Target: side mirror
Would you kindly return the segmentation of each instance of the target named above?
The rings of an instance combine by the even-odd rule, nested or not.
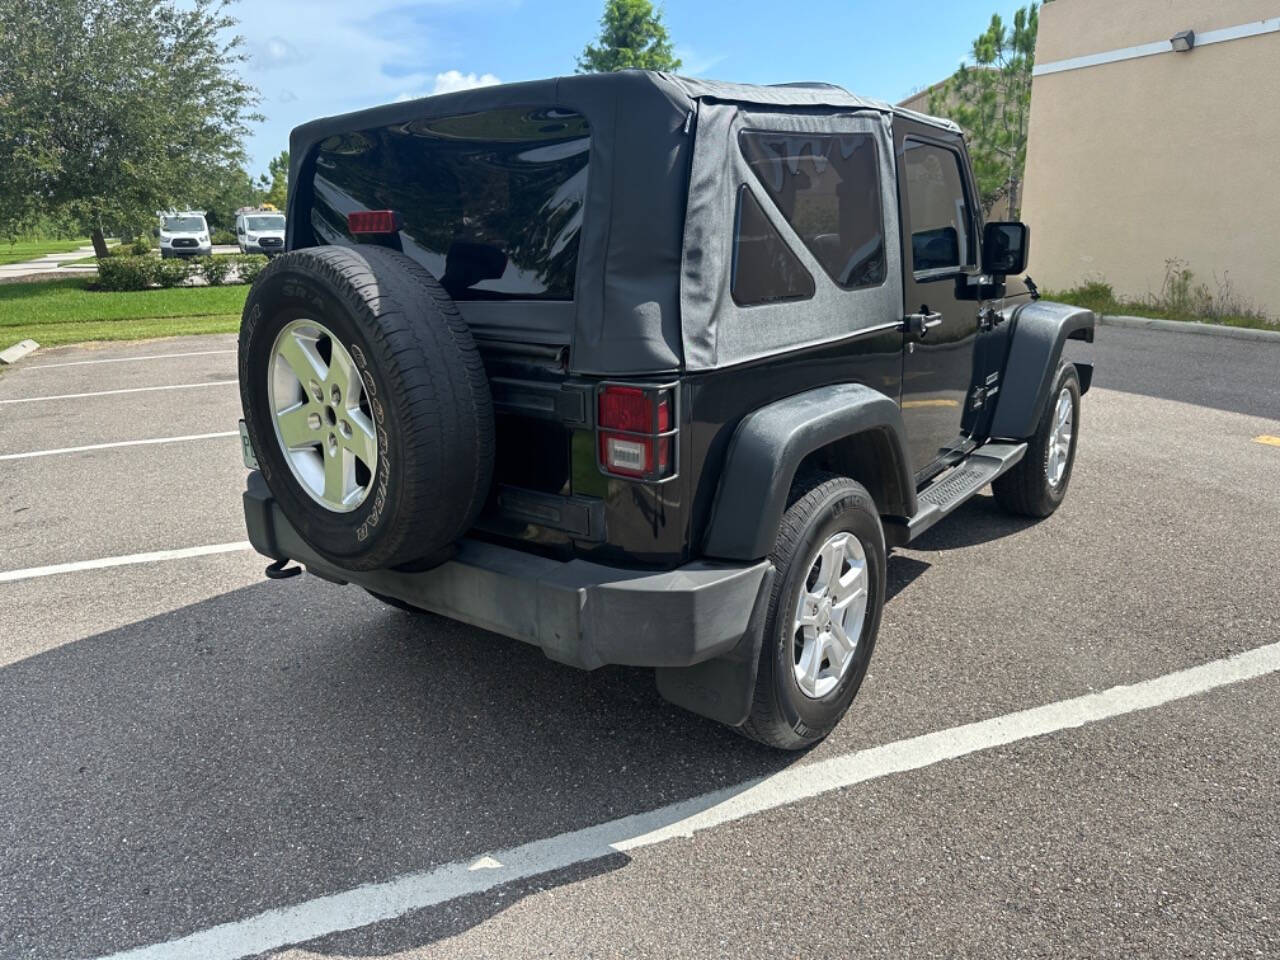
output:
[[[152,231],[153,237],[159,237],[161,231],[159,227],[155,227]]]
[[[1029,228],[1021,222],[998,221],[986,223],[983,234],[982,273],[999,277],[1022,274],[1026,270],[1029,252]]]

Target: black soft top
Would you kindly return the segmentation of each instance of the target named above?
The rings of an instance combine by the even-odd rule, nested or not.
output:
[[[852,120],[887,131],[895,112],[956,132],[954,124],[901,110],[881,101],[859,97],[833,84],[808,83],[767,86],[718,82],[647,71],[618,71],[491,86],[397,103],[313,121],[292,130],[290,184],[307,184],[316,146],[329,137],[358,130],[503,108],[551,106],[582,113],[592,127],[591,158],[573,302],[467,302],[458,306],[479,337],[568,345],[574,371],[606,375],[645,374],[717,367],[779,348],[775,335],[743,328],[728,298],[723,251],[706,249],[732,233],[732,220],[718,196],[733,193],[724,180],[735,173],[727,154],[738,152],[723,137],[741,116],[794,124],[797,133],[846,129]],[[848,334],[849,305],[831,294],[808,306],[810,317],[841,316],[840,332]],[[803,342],[821,342],[832,325],[820,322],[807,328],[782,324]],[[310,213],[294,209],[307,190],[290,189],[289,246],[293,247],[295,223]],[[885,172],[892,176],[891,141],[883,139]],[[886,235],[896,230],[896,211],[886,210]],[[896,280],[900,299],[900,273],[891,272],[888,287]],[[771,310],[754,307],[757,318]]]

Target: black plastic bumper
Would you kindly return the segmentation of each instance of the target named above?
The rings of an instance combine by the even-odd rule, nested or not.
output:
[[[297,533],[272,498],[259,472],[252,472],[243,500],[250,543],[265,557],[296,560],[314,574],[334,582],[355,584],[439,614],[536,645],[554,660],[589,670],[607,664],[658,667],[686,667],[732,652],[748,632],[752,611],[770,563],[736,564],[697,561],[666,572],[626,570],[578,560],[560,562],[518,550],[474,540],[463,540],[454,559],[426,572],[344,570],[321,558]]]

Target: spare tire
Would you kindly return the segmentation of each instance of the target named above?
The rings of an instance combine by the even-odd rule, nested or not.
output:
[[[263,270],[246,299],[239,339],[239,382],[245,420],[262,474],[284,514],[305,540],[326,559],[349,570],[372,570],[440,555],[472,525],[489,492],[493,472],[494,426],[490,390],[475,342],[450,297],[427,271],[398,251],[363,245],[352,247],[329,246],[292,251],[273,259]]]

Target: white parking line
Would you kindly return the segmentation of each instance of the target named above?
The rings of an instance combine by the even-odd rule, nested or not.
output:
[[[23,365],[22,370],[50,369],[70,366],[143,361],[202,356],[235,353],[235,348],[226,349],[198,351],[116,358],[105,358],[89,360],[69,361],[43,364]]]
[[[0,583],[13,582],[53,575],[144,563],[183,559],[252,549],[248,541],[234,542],[87,560],[70,562],[16,570],[0,571]]]
[[[132,446],[163,444],[169,443],[236,436],[238,431],[223,431],[210,433],[101,443],[78,446],[8,454],[0,454],[0,461],[15,460]]]
[[[1122,686],[805,765],[655,810],[384,882],[371,884],[210,928],[181,938],[114,954],[107,960],[234,960],[397,917],[512,882],[625,851],[641,848],[884,776],[917,769],[978,752],[1144,710],[1280,670],[1280,642],[1129,686]]]
[[[72,394],[55,395],[25,398],[0,400],[0,405],[65,400],[144,392],[187,389],[216,386],[238,384],[238,380],[234,379],[196,383],[127,388]]]

